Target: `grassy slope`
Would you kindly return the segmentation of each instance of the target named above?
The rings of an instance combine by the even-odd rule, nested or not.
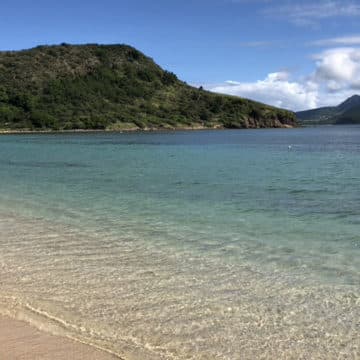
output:
[[[151,128],[218,127],[240,128],[277,127],[288,125],[296,125],[295,115],[291,112],[244,99],[212,93],[192,87],[177,79],[176,75],[163,70],[150,59],[132,47],[124,45],[70,45],[64,44],[57,46],[44,46],[17,52],[0,52],[0,128],[7,129],[104,129]]]

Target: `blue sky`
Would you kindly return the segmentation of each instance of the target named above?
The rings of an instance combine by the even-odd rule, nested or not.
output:
[[[147,0],[57,1],[49,0],[17,1],[2,0],[0,15],[0,50],[11,50],[29,48],[40,44],[75,43],[125,43],[135,46],[168,70],[175,72],[180,78],[191,84],[212,90],[246,97],[295,110],[339,103],[347,97],[360,91],[360,1],[348,0],[305,0],[301,1],[279,0]]]

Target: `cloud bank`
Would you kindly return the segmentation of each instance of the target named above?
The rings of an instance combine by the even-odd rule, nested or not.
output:
[[[286,72],[275,72],[267,75],[265,79],[254,82],[243,83],[234,81],[228,81],[223,84],[215,85],[214,87],[210,87],[209,90],[216,92],[239,96],[252,99],[277,106],[292,109],[298,109],[312,107],[316,107],[317,103],[316,95],[316,89],[312,89],[312,84],[305,83],[301,83],[289,80],[290,74]]]
[[[272,105],[298,111],[323,106],[329,106],[336,105],[355,93],[360,92],[360,48],[345,47],[329,49],[314,55],[313,58],[315,69],[312,73],[300,78],[294,78],[293,74],[286,71],[281,71],[270,73],[263,79],[252,82],[240,82],[232,80],[219,84],[206,86],[207,89],[211,91],[239,96],[252,99]]]

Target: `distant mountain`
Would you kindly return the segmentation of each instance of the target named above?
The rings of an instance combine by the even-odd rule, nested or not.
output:
[[[337,106],[338,110],[343,113],[356,107],[360,106],[360,96],[358,95],[354,95],[352,96]]]
[[[143,129],[225,128],[249,128],[293,126],[297,124],[295,113],[242,98],[217,94],[193,87],[178,79],[176,75],[161,68],[150,58],[131,46],[125,45],[70,45],[65,43],[57,46],[39,46],[30,50],[0,52],[0,130],[23,129],[33,130],[94,129],[120,130]]]
[[[303,111],[297,112],[296,115],[300,122],[309,124],[313,123],[320,124],[360,124],[360,95],[354,95],[349,98],[337,106],[333,107],[325,107]]]

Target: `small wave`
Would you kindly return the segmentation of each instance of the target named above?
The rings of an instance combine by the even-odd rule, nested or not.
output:
[[[50,326],[46,326],[43,322],[38,322],[32,317],[28,315],[24,312],[18,311],[15,317],[19,320],[24,321],[37,328],[42,331],[44,331],[56,336],[64,336],[74,341],[94,348],[103,352],[105,352],[114,356],[121,360],[126,360],[121,355],[111,350],[96,344],[90,341],[80,339],[67,333],[63,333],[57,330],[56,327],[59,327],[70,331],[83,332],[88,331],[83,327],[79,327],[49,313],[43,310],[38,309],[26,303],[24,307],[29,312],[47,320],[54,324],[55,323],[55,329]],[[10,312],[6,313],[11,316]]]

